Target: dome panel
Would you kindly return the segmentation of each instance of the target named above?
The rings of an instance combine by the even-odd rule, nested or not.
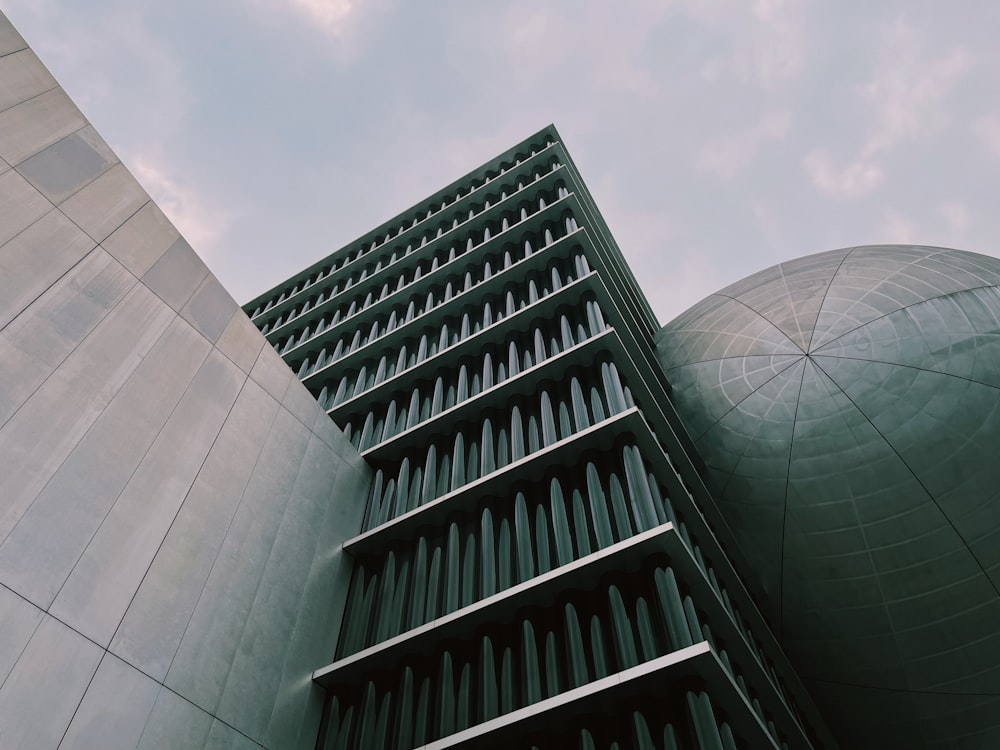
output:
[[[790,264],[781,264],[754,275],[723,290],[720,294],[732,297],[756,311],[791,339],[804,351],[808,350],[813,329],[826,291],[837,270],[848,254],[848,249],[815,255]]]
[[[721,470],[733,473],[743,457],[760,457],[776,463],[769,464],[766,472],[760,468],[747,476],[751,478],[762,478],[779,473],[783,482],[787,471],[788,453],[795,416],[795,406],[801,379],[803,360],[800,360],[771,378],[729,410],[698,442],[707,464]],[[719,492],[724,492],[725,487],[718,487]]]
[[[942,372],[1000,387],[1000,288],[989,287],[958,292],[929,300],[877,319],[851,331],[812,352],[814,356],[825,355],[837,357],[888,362]]]
[[[700,303],[700,316],[697,321],[697,325],[673,328],[669,326],[659,332],[657,340],[658,355],[662,361],[674,361],[684,364],[734,357],[781,354],[802,354],[801,350],[783,333],[760,315],[736,300],[715,295]]]
[[[801,378],[803,359],[796,362],[766,382],[723,416],[696,444],[701,448],[706,463],[713,471],[709,476],[717,503],[741,544],[744,554],[749,558],[760,589],[768,595],[764,606],[773,608],[772,615],[776,615],[779,603],[781,550],[773,544],[774,537],[780,536],[784,518],[784,496],[795,404]]]
[[[803,357],[799,353],[762,356],[749,356],[697,362],[671,370],[668,375],[671,385],[671,394],[674,401],[697,404],[699,408],[690,410],[692,417],[687,426],[692,437],[696,439],[748,395]]]
[[[1000,746],[1000,724],[996,721],[1000,713],[1000,697],[993,695],[923,694],[916,693],[913,700],[915,714],[921,717],[920,726],[928,740],[926,746],[932,750],[952,750],[957,747],[966,750],[994,750]]]
[[[987,569],[1000,564],[1000,553],[992,542],[997,539],[1000,516],[1000,460],[1000,393],[997,388],[957,377],[908,367],[823,356],[815,358],[870,419],[937,503],[946,517]],[[856,372],[861,368],[866,370],[864,378]]]
[[[784,536],[783,607],[786,619],[796,610],[847,611],[887,604],[881,576],[885,571],[878,556],[883,544],[879,532],[888,521],[870,508],[882,509],[889,498],[893,527],[906,523],[917,538],[915,548],[922,551],[927,535],[940,529],[942,516],[907,466],[856,406],[819,368],[809,361],[803,381],[789,462],[786,527]],[[859,633],[872,634],[870,623],[858,623]],[[963,547],[956,537],[952,549]],[[894,547],[900,539],[885,540]],[[783,633],[793,632],[786,622]]]
[[[883,750],[890,748],[904,748],[908,750],[944,750],[955,746],[933,745],[928,742],[925,731],[920,722],[915,693],[874,688],[840,683],[806,679],[805,683],[810,693],[821,706],[835,706],[839,708],[838,713],[848,723],[849,741],[858,740],[858,744],[850,744],[845,740],[841,740],[844,748],[876,748]],[[955,701],[946,701],[947,706],[954,705]],[[927,707],[925,701],[920,707]],[[911,717],[906,720],[897,717]]]
[[[855,248],[844,261],[830,285],[816,324],[816,331],[810,347],[814,350],[854,328],[911,305],[951,293],[979,287],[1000,284],[1000,273],[988,263],[981,263],[957,256],[971,254],[933,248],[897,246]]]

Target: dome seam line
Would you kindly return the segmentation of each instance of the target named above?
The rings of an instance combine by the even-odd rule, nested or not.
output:
[[[904,368],[962,380],[974,384],[1000,391],[1000,385],[996,385],[960,375],[910,364],[889,361],[885,360],[861,357],[854,357],[831,354],[817,354],[806,356],[813,361],[817,358],[840,359],[860,362],[882,364],[890,366]],[[824,369],[825,374],[833,379]]]
[[[825,377],[848,401],[863,419],[874,430],[881,440],[897,458],[925,494],[939,511],[961,540],[965,542],[925,486],[914,473],[909,465],[867,415],[831,375],[817,362],[810,358],[814,365]],[[852,498],[852,503],[858,524],[858,528],[863,540],[868,559],[874,573],[874,577],[881,600],[881,606],[890,625],[891,635],[899,663],[904,663],[903,650],[900,645],[895,621],[889,609],[888,603],[883,586],[882,577],[874,560],[865,527],[858,516],[856,505]],[[977,565],[982,569],[981,565],[977,559]],[[908,676],[904,675],[904,679],[909,680]]]
[[[958,529],[950,517],[941,506],[937,499],[928,489],[910,465],[857,403],[823,367],[820,363],[814,361],[815,366],[822,371],[825,375],[864,418],[885,444],[898,459],[921,489],[962,543],[988,583],[994,591],[998,598],[1000,598],[1000,591],[993,579],[986,570],[983,564],[971,547],[968,541]],[[896,631],[893,625],[893,638],[896,639]],[[881,582],[879,588],[881,592]]]
[[[778,613],[779,620],[778,627],[778,640],[783,643],[784,637],[784,605],[783,598],[784,594],[785,564],[785,538],[788,512],[788,494],[790,482],[791,466],[798,413],[806,371],[806,365],[804,361],[801,368],[799,388],[795,403],[795,410],[793,416],[786,463],[786,473],[783,497],[781,534],[780,545]],[[808,355],[804,355],[803,360],[808,360]]]
[[[1000,692],[967,692],[953,691],[923,690],[908,688],[885,687],[837,680],[833,680],[804,675],[800,678],[805,681],[855,688],[896,693],[903,693],[923,695],[938,695],[972,697],[1000,697]]]
[[[778,326],[766,316],[745,302],[735,297],[718,293],[716,295],[733,301],[741,305],[758,317],[768,323],[772,328],[780,333],[786,340],[790,342],[795,349],[805,355],[807,352],[792,339]]]
[[[804,359],[807,355],[786,355],[789,356],[796,356],[796,359],[788,364],[752,390],[736,402],[714,421],[695,437],[691,438],[694,442],[698,441],[708,432],[715,427],[745,401],[780,375]],[[706,360],[707,362],[720,361],[727,358],[723,358],[719,360]]]
[[[814,321],[806,349],[807,354],[811,351],[816,332],[816,326],[823,311],[829,291],[844,264],[854,251],[858,249],[858,245],[850,248],[838,264],[833,274],[831,275],[819,305],[815,321]]]
[[[983,289],[995,289],[1000,288],[1000,285],[995,284],[985,284],[975,287],[971,287],[949,291],[908,304],[859,324],[824,343],[814,351],[810,348],[810,355],[819,352],[824,348],[836,342],[842,338],[866,326],[893,315],[923,304],[950,296]]]

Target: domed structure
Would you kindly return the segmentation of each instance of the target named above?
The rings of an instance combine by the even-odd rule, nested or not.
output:
[[[878,246],[846,249],[805,257],[764,270],[703,300],[661,330],[657,354],[673,386],[672,397],[706,463],[706,479],[751,568],[747,576],[784,647],[847,747],[1000,748],[1000,260],[971,253],[930,247]]]

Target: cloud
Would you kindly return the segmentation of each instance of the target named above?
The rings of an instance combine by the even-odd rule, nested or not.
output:
[[[879,55],[871,76],[856,94],[857,113],[869,122],[867,132],[855,154],[839,164],[827,148],[812,149],[804,159],[804,167],[814,186],[835,197],[856,198],[868,194],[881,184],[885,175],[887,154],[905,143],[920,140],[938,131],[948,124],[949,118],[945,101],[971,67],[968,54],[960,48],[935,57],[928,53],[925,38],[912,27],[899,21],[883,28],[878,37]]]
[[[749,202],[755,226],[768,243],[774,243],[780,239],[783,234],[784,218],[781,212],[776,210],[774,206],[767,200],[760,198],[755,198]]]
[[[979,116],[972,124],[972,131],[981,141],[986,150],[993,156],[1000,158],[1000,112],[995,112],[990,114]]]
[[[753,6],[753,17],[755,21],[748,50],[748,57],[757,80],[767,88],[793,80],[799,76],[805,56],[805,39],[804,28],[797,4],[784,0],[757,0]]]
[[[353,4],[348,0],[291,0],[290,5],[292,9],[302,15],[305,20],[316,24],[329,33],[337,36],[343,32],[345,24],[353,9]]]
[[[785,110],[765,113],[756,124],[748,128],[728,133],[712,139],[699,151],[696,161],[698,168],[715,175],[724,181],[730,180],[745,169],[753,160],[760,148],[767,142],[780,140],[788,134],[791,124],[791,115]]]
[[[129,160],[131,168],[139,182],[197,252],[208,261],[229,228],[232,218],[219,204],[162,166],[155,157],[145,153]]]
[[[655,311],[661,323],[665,323],[699,302],[712,292],[725,286],[728,279],[721,273],[716,259],[702,249],[689,248],[687,252],[670,264],[670,272],[661,274],[655,279],[655,287],[641,276],[643,286],[657,289],[654,301]]]
[[[872,154],[892,148],[902,141],[919,137],[940,127],[947,119],[946,109],[941,106],[958,81],[971,68],[968,53],[959,47],[943,56],[933,58],[928,55],[925,43],[920,33],[904,23],[897,22],[883,31],[880,42],[881,53],[878,66],[873,77],[863,88],[864,98],[877,114],[876,126],[864,145],[863,153]]]
[[[918,233],[913,223],[905,216],[894,209],[887,209],[884,213],[880,228],[881,241],[888,243],[911,244],[917,241]]]
[[[544,43],[547,30],[550,25],[549,14],[543,10],[539,9],[524,15],[517,15],[510,32],[509,42],[517,48],[532,47],[537,44]]]
[[[807,154],[804,160],[804,167],[813,184],[824,192],[837,197],[846,198],[860,197],[871,192],[883,179],[883,171],[874,160],[864,155],[844,165],[839,165],[827,149],[815,149]]]
[[[702,75],[706,80],[715,81],[730,77],[755,84],[767,89],[775,89],[797,80],[803,71],[808,52],[806,19],[801,3],[784,0],[758,0],[754,3],[708,2],[701,0],[688,0],[684,4],[686,12],[704,26],[722,33],[727,39],[729,47],[726,53],[706,60],[702,68]]]
[[[360,3],[353,0],[242,0],[240,6],[262,29],[271,34],[277,33],[280,38],[294,40],[293,46],[300,48],[296,55],[308,59],[332,60],[341,65],[351,66],[365,57],[372,32],[379,18],[384,16],[394,0],[364,0]]]
[[[483,59],[485,65],[477,67],[486,77],[501,72],[504,78],[512,78],[536,91],[546,91],[549,97],[562,90],[586,90],[617,97],[636,91],[649,93],[656,88],[642,59],[649,38],[664,10],[657,7],[639,7],[633,2],[623,6],[634,13],[623,12],[622,7],[599,3],[583,3],[575,5],[568,11],[552,5],[524,3],[496,6],[501,9],[457,19],[456,39],[448,41],[462,51],[462,63],[467,66],[470,54]],[[491,66],[498,60],[507,60],[507,65],[499,71]],[[558,85],[553,86],[553,76],[560,76]],[[642,16],[642,22],[636,22],[636,16]],[[610,37],[616,43],[607,44]]]
[[[938,210],[945,220],[948,229],[951,233],[958,234],[965,232],[969,225],[972,217],[970,211],[966,205],[959,201],[946,201],[939,206]]]
[[[968,247],[974,243],[973,234],[975,215],[965,202],[956,199],[943,201],[932,206],[928,206],[928,210],[913,209],[905,210],[897,206],[886,208],[881,214],[876,237],[879,241],[898,243],[916,243],[947,247]]]

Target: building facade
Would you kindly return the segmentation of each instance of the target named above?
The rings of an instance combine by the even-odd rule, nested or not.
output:
[[[733,566],[727,529],[699,475],[697,457],[672,406],[652,342],[658,325],[554,128],[550,126],[245,306],[252,320],[361,454],[374,473],[360,530],[342,545],[354,566],[336,654],[314,674],[328,694],[320,748],[418,747],[820,748],[835,745]]]

